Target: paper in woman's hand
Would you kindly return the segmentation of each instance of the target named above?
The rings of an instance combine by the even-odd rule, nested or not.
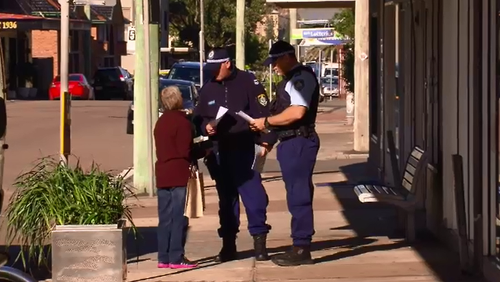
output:
[[[216,118],[210,122],[210,123],[212,127],[216,127],[225,114],[227,113],[228,109],[224,107],[220,106],[217,113]]]
[[[208,141],[209,139],[209,137],[207,136],[199,136],[195,138],[194,137],[193,142],[194,144],[201,143],[205,141]]]

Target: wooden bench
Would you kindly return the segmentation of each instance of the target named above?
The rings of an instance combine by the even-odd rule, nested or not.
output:
[[[419,182],[424,179],[423,177],[427,161],[427,157],[424,151],[420,147],[415,147],[408,158],[406,164],[404,173],[398,186],[394,187],[388,187],[383,185],[371,184],[359,184],[354,187],[354,191],[361,203],[372,203],[376,202],[385,203],[395,206],[403,210],[406,215],[406,240],[412,243],[415,239],[415,210],[423,203],[423,197],[421,191],[417,191]],[[395,156],[393,157],[392,160],[395,179],[399,174]],[[389,144],[391,155],[394,156],[394,144]],[[388,132],[388,139],[390,140],[392,136],[392,132]],[[388,143],[393,143],[393,139]]]

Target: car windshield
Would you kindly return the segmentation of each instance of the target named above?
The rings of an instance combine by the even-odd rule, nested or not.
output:
[[[334,77],[335,78],[327,77],[326,78],[322,78],[322,83],[325,84],[338,84],[338,78]]]
[[[181,92],[183,100],[192,100],[191,90],[191,86],[189,85],[181,85],[171,81],[167,80],[161,80],[160,83],[159,94],[165,88],[169,86],[177,86]]]
[[[338,76],[339,74],[339,70],[336,68],[329,68],[325,69],[324,77],[325,76]]]
[[[81,81],[81,75],[69,75],[69,81]],[[55,82],[59,82],[60,80],[60,76],[56,76],[54,80]]]
[[[194,82],[196,84],[200,84],[200,69],[198,68],[179,67],[175,67],[170,70],[168,77],[170,79],[176,79],[190,81]],[[204,70],[204,81],[206,81],[212,77],[210,71]]]

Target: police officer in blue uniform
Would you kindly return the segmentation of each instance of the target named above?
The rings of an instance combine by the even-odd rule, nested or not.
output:
[[[314,189],[312,179],[313,171],[320,145],[319,139],[315,129],[315,123],[320,95],[318,81],[311,69],[299,63],[296,57],[294,47],[284,41],[278,41],[272,45],[267,59],[264,64],[272,64],[275,71],[285,77],[277,86],[277,96],[271,107],[271,116],[264,118],[257,119],[251,125],[253,130],[261,132],[267,128],[276,133],[280,142],[277,148],[277,158],[280,164],[287,195],[287,204],[292,217],[291,226],[291,236],[293,240],[293,246],[290,251],[273,257],[272,261],[276,264],[282,266],[293,266],[313,263],[310,248],[312,237],[314,233],[313,199]]]
[[[194,113],[196,120],[200,123],[200,127],[217,145],[216,149],[218,166],[215,177],[219,198],[219,211],[220,227],[218,232],[223,241],[222,248],[215,261],[223,262],[237,259],[236,236],[239,231],[239,196],[241,196],[247,214],[249,231],[254,240],[255,256],[257,260],[269,260],[266,245],[266,237],[271,227],[266,223],[267,217],[268,196],[261,182],[261,174],[252,169],[255,159],[255,144],[262,145],[263,155],[278,141],[273,133],[253,132],[246,121],[236,114],[240,110],[254,118],[269,116],[269,103],[265,90],[252,74],[238,69],[233,64],[227,51],[221,48],[210,51],[205,67],[211,70],[214,76],[209,82],[205,83],[200,91],[200,99]],[[215,126],[214,121],[220,106],[229,110]]]

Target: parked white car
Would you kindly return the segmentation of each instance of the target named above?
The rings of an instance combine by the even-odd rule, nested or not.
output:
[[[338,97],[339,95],[339,84],[338,77],[334,76],[336,77],[325,77],[321,78],[321,91],[323,96],[330,97]]]

